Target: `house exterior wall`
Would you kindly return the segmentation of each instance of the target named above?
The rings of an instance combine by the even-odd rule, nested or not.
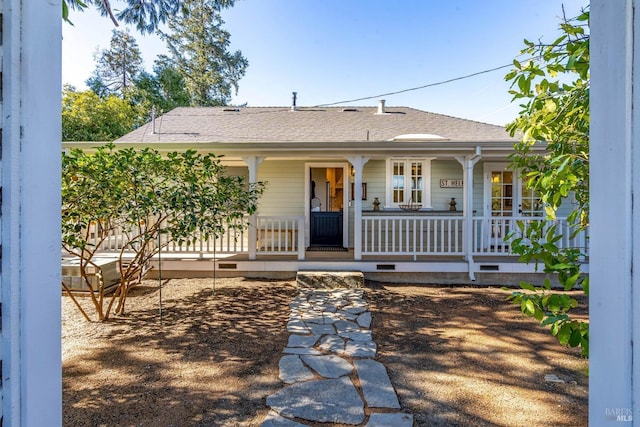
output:
[[[431,205],[434,210],[449,210],[449,204],[452,198],[456,198],[457,208],[458,212],[463,210],[463,195],[464,190],[462,187],[458,188],[440,188],[440,179],[446,179],[463,180],[463,169],[459,162],[455,160],[436,160],[431,161],[431,192],[432,196]]]
[[[249,172],[247,167],[237,166],[226,166],[225,168],[225,172],[227,176],[240,176],[244,177],[248,179],[249,177]]]
[[[363,211],[368,211],[373,210],[373,201],[376,196],[380,202],[381,209],[386,203],[385,195],[386,189],[386,160],[370,160],[364,165],[363,172],[363,183],[367,183],[367,199],[362,201],[362,207]],[[348,209],[349,238],[348,247],[353,247],[354,243],[354,237],[353,233],[354,227],[354,209],[351,193],[349,193],[350,205]],[[351,191],[351,182],[353,182],[353,177],[350,177],[349,191]]]
[[[384,160],[370,160],[364,165],[363,172],[363,183],[367,183],[367,199],[362,201],[363,206],[363,210],[372,210],[374,198],[377,197],[380,202],[380,206],[385,206],[386,204],[385,194],[386,190],[386,181],[385,170],[386,164]]]
[[[473,211],[475,211],[475,215],[480,216],[484,216],[484,185],[483,166],[483,162],[479,162],[475,165],[473,173]]]
[[[304,182],[305,164],[310,162],[303,160],[266,160],[261,163],[258,172],[258,180],[266,182],[266,189],[259,203],[259,215],[274,216],[305,215],[305,193]],[[431,163],[431,179],[429,184],[431,191],[431,207],[437,211],[448,211],[451,198],[456,198],[458,213],[463,210],[464,188],[441,188],[440,179],[464,179],[463,167],[458,161],[451,159],[433,159]],[[387,182],[386,173],[387,160],[381,159],[368,160],[363,169],[363,181],[367,186],[367,198],[361,202],[363,211],[373,211],[373,199],[378,196],[382,210],[387,203],[385,198]],[[473,197],[472,208],[476,217],[485,215],[484,172],[484,162],[480,161],[474,166]],[[348,247],[354,247],[354,205],[351,199],[351,184],[354,177],[348,177],[345,190],[349,192],[349,206],[346,210],[348,217]],[[324,193],[324,178],[319,175],[313,178],[316,182],[316,195],[321,199],[323,212],[326,208]],[[565,202],[558,211],[558,217],[566,217],[572,208],[571,202]],[[234,167],[227,170],[240,175],[247,171],[242,168]]]
[[[258,180],[266,183],[265,191],[260,199],[259,203],[258,214],[265,216],[292,215],[304,215],[305,199],[304,179],[305,163],[303,160],[271,160],[267,159],[261,163],[258,169]]]

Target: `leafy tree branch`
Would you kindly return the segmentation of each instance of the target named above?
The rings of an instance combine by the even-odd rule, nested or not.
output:
[[[77,149],[63,155],[62,200],[62,247],[69,255],[79,260],[82,279],[88,289],[99,320],[107,320],[113,312],[123,315],[128,292],[140,281],[153,257],[163,248],[174,242],[192,244],[201,239],[216,239],[226,232],[243,229],[247,225],[244,221],[245,215],[255,212],[257,201],[264,188],[262,183],[247,183],[244,177],[226,175],[219,158],[212,154],[200,154],[193,150],[161,156],[157,151],[147,148],[139,150],[127,149],[118,150],[113,144],[97,148],[93,155]],[[106,241],[115,246],[106,249],[117,250],[120,279],[114,293],[107,298],[103,283],[91,283],[87,269],[95,264],[95,259],[105,248]],[[112,240],[114,234],[127,236],[120,240]]]
[[[70,15],[71,10],[82,11],[90,7],[94,8],[101,13],[102,16],[108,17],[117,28],[120,22],[135,26],[137,30],[144,34],[150,34],[157,30],[160,25],[166,23],[168,18],[175,15],[185,8],[183,0],[117,0],[113,1],[105,0],[62,0],[62,17],[67,22],[72,23]],[[214,5],[219,9],[232,7],[236,0],[205,0],[210,4]],[[114,10],[120,11],[114,14]]]
[[[513,251],[520,255],[521,261],[540,263],[544,272],[553,274],[565,291],[579,288],[588,294],[589,288],[588,276],[581,273],[580,267],[585,256],[586,247],[560,248],[557,242],[564,237],[571,239],[588,228],[589,208],[589,34],[588,30],[589,12],[588,6],[576,18],[566,19],[560,25],[563,34],[551,43],[524,41],[525,48],[520,52],[536,59],[521,62],[514,60],[514,67],[504,78],[510,82],[513,99],[521,102],[520,116],[506,127],[512,135],[520,134],[522,138],[515,146],[515,152],[511,157],[511,167],[520,171],[527,188],[536,191],[545,205],[546,221],[528,222],[519,220],[518,227],[509,236]],[[543,286],[535,286],[530,283],[521,283],[522,292],[514,292],[509,299],[520,306],[523,314],[534,318],[551,331],[561,344],[580,348],[583,355],[588,356],[589,340],[588,323],[573,318],[569,311],[577,307],[577,301],[566,294],[554,292],[548,279]],[[571,231],[558,230],[555,220],[558,209],[570,203],[571,209],[567,218]],[[536,154],[531,148],[539,144],[546,144],[546,153]]]

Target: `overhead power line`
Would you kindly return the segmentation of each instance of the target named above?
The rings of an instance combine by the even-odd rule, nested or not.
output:
[[[370,96],[335,102],[316,105],[316,107],[326,107],[336,105],[361,101],[365,100],[376,99],[387,96],[395,95],[441,85],[461,80],[492,72],[509,67],[513,67],[513,62],[505,65],[477,72],[470,74],[449,79],[416,87],[399,90],[397,91],[384,93]],[[534,60],[538,58],[530,58]]]

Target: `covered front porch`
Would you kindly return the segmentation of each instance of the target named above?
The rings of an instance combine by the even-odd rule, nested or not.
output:
[[[503,282],[518,280],[517,274],[540,274],[535,265],[522,264],[512,250],[510,239],[519,237],[520,226],[545,221],[542,203],[535,193],[525,187],[518,171],[508,169],[508,159],[513,150],[513,140],[483,142],[401,139],[380,141],[304,143],[299,142],[265,143],[255,146],[239,143],[200,143],[198,149],[222,154],[229,173],[247,177],[248,182],[266,182],[266,190],[259,203],[257,213],[243,219],[242,229],[231,228],[214,240],[200,240],[189,245],[172,243],[163,248],[155,269],[162,268],[164,278],[171,274],[192,275],[250,275],[268,277],[291,275],[300,270],[341,270],[362,271],[370,278],[405,276],[431,280],[479,283],[481,277],[490,276]],[[585,231],[574,236],[565,216],[570,212],[571,203],[569,199],[558,212],[558,218],[552,221],[562,238],[554,244],[561,248],[578,248],[584,255],[584,272],[588,270],[588,237]],[[312,221],[316,211],[337,216],[338,242],[326,245],[342,252],[318,252],[312,236]],[[116,233],[101,245],[101,254],[114,255],[123,245],[124,233]],[[165,143],[160,149],[169,152],[179,144]],[[533,151],[543,151],[545,147],[535,146]],[[411,210],[412,204],[418,204],[417,210]]]
[[[522,264],[511,251],[507,234],[520,229],[516,223],[529,224],[534,221],[547,221],[539,217],[468,217],[460,212],[448,214],[424,212],[362,212],[359,233],[354,236],[354,247],[343,250],[333,248],[317,251],[305,245],[305,216],[278,217],[258,216],[247,218],[249,226],[241,230],[231,230],[214,240],[200,240],[191,245],[170,243],[153,262],[154,271],[161,269],[163,277],[197,277],[220,276],[289,277],[299,270],[361,271],[373,280],[409,280],[428,283],[467,282],[517,284],[522,275],[541,275],[535,264]],[[588,241],[586,232],[573,236],[565,218],[552,221],[562,236],[555,244],[561,248],[579,248],[585,255],[584,272],[588,271]],[[115,233],[101,245],[100,256],[115,255],[122,246],[124,234]]]

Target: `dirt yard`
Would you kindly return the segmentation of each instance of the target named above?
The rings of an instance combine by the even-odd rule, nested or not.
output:
[[[62,299],[64,426],[259,426],[266,414],[265,397],[283,387],[278,378],[278,363],[289,336],[285,328],[289,313],[289,302],[296,296],[295,282],[236,279],[217,279],[215,286],[212,279],[174,279],[164,282],[162,290],[162,321],[160,315],[158,282],[146,281],[135,289],[127,304],[127,315],[102,324],[86,322],[68,297]],[[587,361],[579,358],[577,351],[562,347],[532,320],[522,319],[517,308],[504,300],[508,293],[497,289],[460,287],[432,287],[367,283],[366,295],[373,315],[372,332],[378,347],[378,360],[386,365],[403,407],[414,413],[417,426],[587,426]],[[563,383],[545,381],[545,375],[556,375]],[[91,302],[85,297],[81,302],[88,307]]]

